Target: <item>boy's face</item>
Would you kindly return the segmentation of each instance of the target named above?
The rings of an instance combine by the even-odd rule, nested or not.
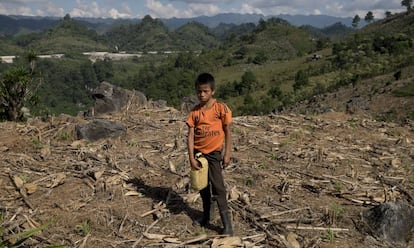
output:
[[[205,84],[198,85],[196,89],[197,96],[200,102],[204,104],[208,102],[213,97],[214,93],[214,92],[211,88],[211,87],[209,83],[205,83]]]

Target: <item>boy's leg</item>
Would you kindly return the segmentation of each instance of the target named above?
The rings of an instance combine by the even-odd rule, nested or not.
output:
[[[211,203],[211,196],[210,183],[207,187],[199,191],[202,199],[203,210],[203,214],[202,218],[193,222],[194,225],[199,225],[203,227],[207,226],[209,224],[211,216],[210,217]]]
[[[211,183],[214,193],[215,193],[218,206],[220,213],[221,218],[224,226],[223,234],[233,235],[233,230],[229,210],[228,208],[226,188],[225,189],[224,180],[222,175],[221,158],[221,152],[217,152],[219,151],[205,155],[209,163],[209,179]]]
[[[228,207],[226,195],[226,190],[222,174],[221,161],[221,153],[218,151],[205,155],[208,161],[209,165],[209,180],[212,186],[212,191],[214,194],[215,198],[217,201],[218,207],[220,211],[228,210]]]

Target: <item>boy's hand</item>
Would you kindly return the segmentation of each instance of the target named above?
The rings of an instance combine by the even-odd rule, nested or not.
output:
[[[190,158],[190,163],[192,168],[196,170],[202,169],[201,168],[201,163],[197,160],[193,158],[191,160]]]
[[[223,169],[227,167],[230,163],[230,156],[226,156],[226,154],[223,158],[222,163],[222,167]]]

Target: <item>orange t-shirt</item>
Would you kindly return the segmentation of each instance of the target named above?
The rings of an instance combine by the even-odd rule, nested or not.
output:
[[[195,128],[194,133],[194,148],[200,151],[205,154],[215,151],[221,151],[223,145],[224,139],[225,133],[224,135],[223,125],[227,125],[231,123],[232,119],[232,114],[231,110],[227,106],[227,105],[221,102],[215,101],[210,109],[201,109],[201,106],[197,105],[190,113],[186,123],[191,128]]]

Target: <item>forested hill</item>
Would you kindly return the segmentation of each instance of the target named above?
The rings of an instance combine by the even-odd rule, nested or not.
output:
[[[340,18],[331,16],[313,15],[289,15],[267,16],[256,14],[246,14],[226,13],[213,16],[201,16],[190,18],[180,18],[160,19],[169,30],[174,30],[188,23],[195,22],[200,23],[210,28],[214,28],[221,24],[231,24],[238,25],[246,23],[252,23],[257,24],[261,19],[266,20],[270,18],[281,18],[288,21],[294,26],[310,25],[317,28],[324,28],[339,22],[349,27],[351,26],[352,18]],[[41,32],[55,26],[61,18],[53,17],[14,16],[0,15],[0,34],[7,35],[12,35],[35,32]],[[117,26],[121,23],[137,23],[141,21],[141,19],[122,19],[100,18],[85,18],[78,17],[73,18],[99,33],[104,33],[113,26]]]
[[[383,20],[373,21],[363,28],[350,30],[338,23],[324,29],[297,27],[280,18],[271,18],[254,23],[239,24],[222,24],[212,29],[200,23],[192,22],[172,31],[160,20],[147,16],[139,22],[119,24],[103,35],[67,16],[48,31],[0,38],[0,45],[20,56],[14,64],[0,64],[1,76],[16,73],[15,66],[26,67],[34,72],[32,80],[39,82],[35,98],[25,104],[32,109],[33,113],[72,114],[89,107],[92,102],[89,91],[100,82],[107,81],[124,88],[142,91],[150,99],[166,101],[169,106],[179,107],[183,98],[193,94],[193,80],[200,71],[210,71],[217,77],[217,97],[230,105],[236,115],[259,115],[286,110],[305,112],[323,112],[337,109],[348,111],[347,102],[353,102],[352,109],[361,109],[380,118],[413,118],[413,110],[403,108],[399,104],[384,106],[374,113],[373,99],[386,91],[395,102],[410,102],[414,93],[412,82],[414,63],[413,12],[392,15]],[[125,52],[139,52],[140,56],[127,60],[100,60],[92,62],[81,53],[86,51]],[[36,54],[63,53],[65,57],[59,60],[41,59],[28,63],[24,60]],[[336,94],[346,87],[351,87],[349,92]],[[337,97],[320,97],[332,94]],[[313,105],[307,104],[312,99]]]

